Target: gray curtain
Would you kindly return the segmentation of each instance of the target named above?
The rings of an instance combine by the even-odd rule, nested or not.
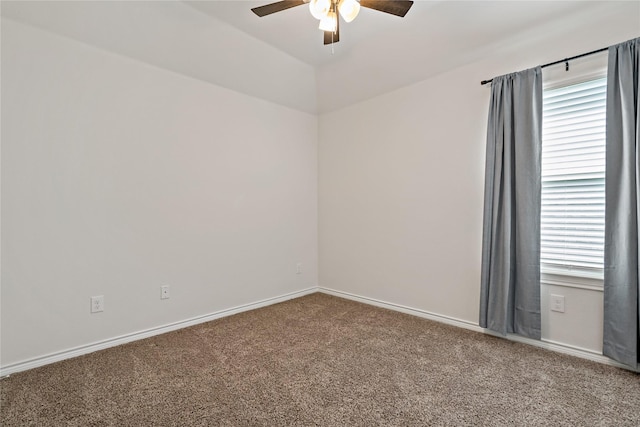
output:
[[[540,228],[541,164],[542,78],[540,67],[532,69],[495,78],[492,83],[488,127],[485,178],[480,317],[480,326],[502,334],[513,333],[540,340]]]
[[[640,99],[638,93],[640,82],[640,39],[635,39],[609,48],[606,133],[606,183],[604,305],[604,323],[603,354],[638,370],[639,342],[639,253],[638,249],[640,200],[639,193],[640,170],[639,147]]]

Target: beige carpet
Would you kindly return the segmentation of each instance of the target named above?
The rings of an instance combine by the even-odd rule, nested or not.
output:
[[[1,426],[80,426],[103,425],[126,426],[261,426],[312,425],[329,426],[511,425],[588,426],[640,426],[640,378],[638,374],[402,314],[320,294],[305,297],[13,375],[1,381]]]

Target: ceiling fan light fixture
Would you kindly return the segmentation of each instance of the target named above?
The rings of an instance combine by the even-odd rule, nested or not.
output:
[[[337,28],[337,15],[335,11],[329,11],[325,17],[320,20],[319,29],[325,31],[336,32]]]
[[[338,7],[339,12],[342,17],[347,23],[352,22],[356,18],[359,13],[360,9],[360,4],[359,0],[340,0]]]
[[[326,17],[329,12],[331,8],[331,4],[332,4],[331,0],[311,0],[309,3],[310,12],[315,19],[321,20]]]

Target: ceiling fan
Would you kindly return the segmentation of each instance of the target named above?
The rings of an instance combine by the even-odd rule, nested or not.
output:
[[[339,41],[339,14],[348,23],[354,20],[358,14],[361,7],[372,9],[402,17],[404,17],[411,7],[414,1],[396,0],[287,0],[285,1],[279,1],[269,4],[251,9],[257,16],[262,17],[268,15],[308,3],[311,14],[320,21],[319,28],[324,31],[324,45],[335,43]]]

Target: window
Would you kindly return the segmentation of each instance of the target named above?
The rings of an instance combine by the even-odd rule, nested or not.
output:
[[[568,276],[596,279],[602,279],[604,259],[605,162],[606,78],[601,78],[544,90],[543,99],[542,176],[541,239],[541,268],[543,275]]]

